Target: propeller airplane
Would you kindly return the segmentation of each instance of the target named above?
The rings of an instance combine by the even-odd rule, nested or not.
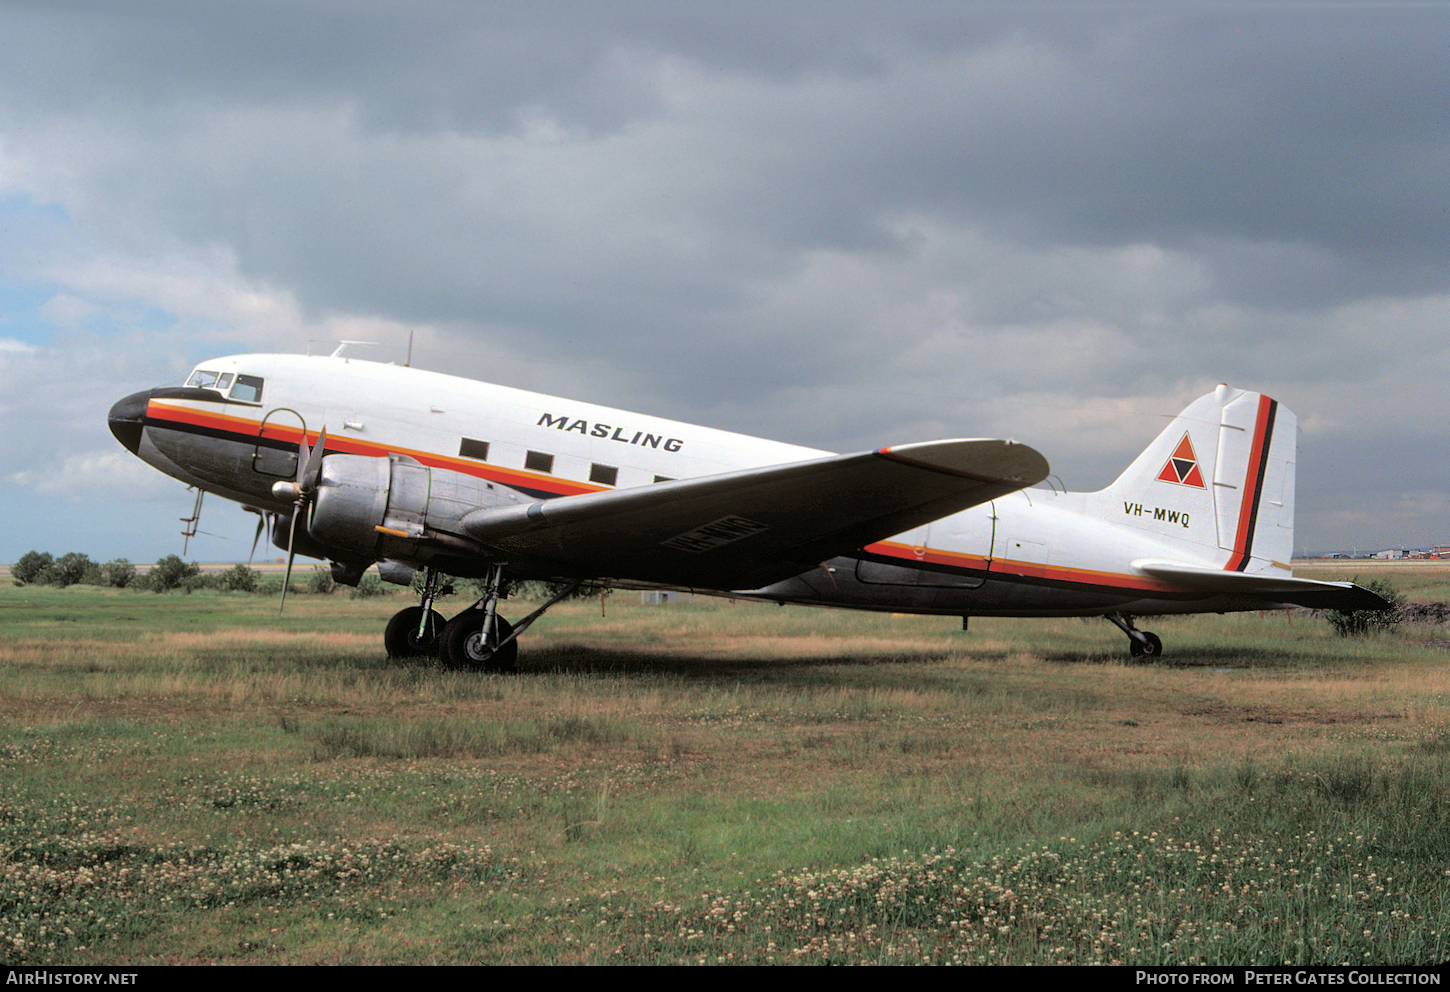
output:
[[[1126,633],[1133,657],[1158,656],[1162,641],[1135,626],[1134,616],[1256,610],[1292,605],[1352,610],[1385,608],[1385,600],[1356,585],[1295,578],[1288,564],[1293,544],[1296,419],[1269,396],[1220,385],[1181,412],[1109,487],[1095,493],[1033,487],[1049,477],[1048,463],[1035,449],[1006,439],[960,439],[919,442],[842,455],[406,367],[334,356],[240,355],[201,362],[183,386],[147,389],[118,400],[109,413],[110,428],[120,443],[153,467],[193,487],[243,504],[287,553],[288,576],[296,553],[329,561],[336,580],[353,585],[375,564],[385,580],[405,584],[422,572],[420,601],[389,620],[383,642],[392,657],[439,656],[450,668],[514,670],[518,636],[553,604],[586,581],[628,588],[704,591],[786,604],[967,617],[1103,616]],[[514,625],[497,612],[511,580],[566,581],[560,594]],[[433,609],[444,576],[483,579],[483,597],[449,620]]]

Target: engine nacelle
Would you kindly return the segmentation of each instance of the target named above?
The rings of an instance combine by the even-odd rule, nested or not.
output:
[[[460,522],[464,515],[479,508],[523,502],[526,498],[510,489],[462,473],[425,466],[406,456],[375,457],[334,453],[325,457],[308,527],[309,535],[327,546],[375,560],[386,558],[420,561],[442,556],[478,554],[476,544],[466,537]]]

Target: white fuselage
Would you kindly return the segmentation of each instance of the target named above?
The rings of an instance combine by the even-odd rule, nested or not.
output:
[[[534,500],[632,487],[817,458],[828,452],[411,368],[340,358],[245,354],[201,363],[189,389],[161,389],[135,398],[145,413],[133,451],[156,467],[190,484],[262,510],[287,511],[290,505],[273,494],[274,483],[295,477],[299,442],[313,443],[325,427],[327,451],[381,457],[400,454],[429,467],[468,475]],[[1144,499],[1113,493],[1062,493],[1049,489],[1023,490],[892,537],[762,590],[733,590],[733,594],[815,605],[960,615],[1090,615],[1116,611],[1165,613],[1247,608],[1232,597],[1195,592],[1146,575],[1129,564],[1136,559],[1169,559],[1222,567],[1213,513],[1192,513],[1173,501],[1199,496],[1162,485],[1143,513]]]

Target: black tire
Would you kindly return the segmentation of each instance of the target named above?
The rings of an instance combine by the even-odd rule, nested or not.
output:
[[[390,658],[405,659],[436,656],[438,652],[438,642],[445,625],[445,619],[439,612],[430,610],[423,637],[418,636],[419,622],[422,615],[422,607],[409,607],[397,613],[389,620],[384,633],[385,647]]]
[[[512,625],[500,615],[495,617],[496,635],[490,639],[484,638],[485,611],[473,609],[457,616],[446,625],[439,640],[439,655],[446,667],[462,670],[502,672],[516,672],[518,647],[516,639],[495,652],[488,647],[489,640],[495,643],[512,634]]]
[[[1139,642],[1136,638],[1130,638],[1130,651],[1133,657],[1137,658],[1154,659],[1160,657],[1163,649],[1161,640],[1154,634],[1150,632],[1142,632],[1146,643]]]

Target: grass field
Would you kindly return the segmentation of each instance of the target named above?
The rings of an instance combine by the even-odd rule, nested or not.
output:
[[[265,597],[0,586],[0,762],[0,961],[19,963],[1095,963],[1436,963],[1450,956],[1450,688],[1445,629],[1403,626],[1367,640],[1336,639],[1322,619],[1280,613],[1152,619],[1167,654],[1157,666],[1129,665],[1124,637],[1102,620],[993,620],[880,616],[711,601],[642,608],[625,595],[558,606],[526,636],[517,676],[482,676],[387,662],[379,646],[382,623],[407,600],[297,595],[280,621]],[[1408,599],[1450,598],[1450,569],[1417,571]]]

